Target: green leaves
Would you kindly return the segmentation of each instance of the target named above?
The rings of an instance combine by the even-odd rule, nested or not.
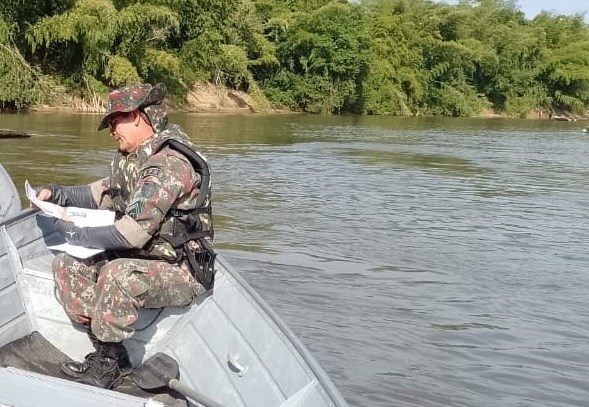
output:
[[[109,0],[80,0],[73,9],[64,13],[44,18],[37,22],[27,33],[27,38],[34,53],[39,46],[48,47],[56,43],[72,41],[85,43],[92,46],[105,46],[110,42],[113,35],[112,31],[108,27],[111,17],[116,11]]]
[[[116,9],[111,0],[78,0],[73,8],[61,14],[43,18],[27,30],[27,39],[34,53],[42,47],[49,54],[60,47],[75,48],[81,51],[62,63],[68,63],[67,67],[56,67],[62,71],[70,71],[75,75],[81,77],[93,77],[114,87],[143,81],[154,71],[161,69],[170,69],[172,65],[166,62],[154,64],[155,58],[151,58],[152,65],[144,64],[145,58],[152,56],[158,46],[165,47],[168,36],[177,31],[179,24],[176,14],[164,6],[135,3],[120,10]]]
[[[345,106],[354,109],[358,95],[357,86],[365,69],[368,41],[363,28],[362,17],[357,7],[337,2],[332,2],[307,14],[302,13],[296,16],[291,25],[285,32],[284,39],[277,44],[277,55],[283,72],[276,79],[269,82],[272,97],[281,90],[289,93],[288,97],[279,100],[289,100],[289,107],[315,113],[325,113],[340,112]],[[291,91],[281,86],[293,86],[297,87]]]
[[[558,108],[581,113],[589,106],[589,39],[568,44],[552,51],[544,68],[543,75],[548,88]]]
[[[363,4],[371,39],[368,79],[363,83],[364,112],[375,114],[418,114],[475,115],[490,107],[517,116],[525,116],[533,110],[564,109],[582,111],[589,106],[586,96],[588,85],[587,49],[581,43],[587,40],[588,28],[579,17],[542,15],[532,22],[526,21],[513,1],[497,0],[468,0],[452,6],[417,0],[410,2],[399,0],[364,0]],[[402,77],[411,78],[412,87],[402,86]],[[406,89],[419,90],[412,93]]]
[[[536,110],[563,110],[583,112],[589,107],[589,28],[580,16],[568,17],[544,13],[529,22],[512,0],[460,0],[457,5],[421,0],[184,0],[14,0],[0,3],[0,83],[7,87],[0,96],[17,104],[26,104],[41,97],[42,74],[29,64],[37,64],[42,70],[93,103],[110,88],[137,82],[164,81],[178,101],[182,101],[193,84],[206,81],[248,91],[262,110],[267,108],[267,97],[275,106],[313,113],[336,113],[345,112],[394,115],[438,115],[471,116],[490,108],[515,116],[525,116]]]
[[[0,110],[7,108],[14,108],[19,109],[29,104],[41,102],[47,95],[47,91],[46,82],[39,72],[27,63],[18,50],[13,42],[13,25],[9,25],[0,17]]]
[[[138,83],[140,80],[137,70],[129,60],[120,56],[113,56],[108,58],[104,73],[104,77],[108,80],[109,83],[115,86],[120,85],[124,85]]]

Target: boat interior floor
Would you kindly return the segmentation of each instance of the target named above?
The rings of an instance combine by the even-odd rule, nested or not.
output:
[[[53,345],[41,334],[35,331],[27,335],[0,348],[0,367],[11,367],[36,373],[68,380],[76,380],[62,373],[60,368],[61,364],[71,359]],[[184,407],[188,406],[186,399],[180,394],[171,389],[163,388],[156,391],[146,391],[137,387],[129,377],[125,377],[124,382],[113,390],[120,392],[140,397],[152,399],[167,406],[174,407]]]

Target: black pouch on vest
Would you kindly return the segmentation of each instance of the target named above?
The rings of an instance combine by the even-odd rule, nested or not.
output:
[[[205,238],[201,238],[196,241],[198,241],[200,248],[196,250],[192,250],[188,247],[188,243],[184,243],[184,253],[190,266],[192,274],[203,287],[208,290],[213,286],[214,280],[214,267],[216,258],[216,254],[213,249],[211,244]]]

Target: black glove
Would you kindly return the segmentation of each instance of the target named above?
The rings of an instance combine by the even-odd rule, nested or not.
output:
[[[118,231],[114,225],[95,227],[77,227],[73,222],[57,219],[55,223],[55,227],[68,243],[75,245],[93,248],[109,250],[122,249],[132,249],[133,247],[122,234]]]

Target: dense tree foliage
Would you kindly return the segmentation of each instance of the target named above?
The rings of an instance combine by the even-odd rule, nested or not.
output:
[[[0,18],[0,111],[7,109],[18,109],[24,106],[40,102],[43,98],[43,94],[46,90],[45,82],[38,71],[29,65],[17,48],[14,42],[14,33],[13,29],[14,25],[8,23]]]
[[[176,101],[182,102],[194,84],[206,81],[250,92],[262,110],[270,105],[314,113],[353,113],[387,115],[428,115],[473,116],[490,109],[516,116],[525,116],[531,113],[585,113],[589,107],[589,28],[581,15],[565,16],[543,13],[532,20],[526,19],[513,0],[462,0],[454,5],[424,0],[15,0],[0,4],[0,104],[17,107],[38,103],[58,88],[79,96],[99,108],[108,90],[121,85],[146,81],[166,83]]]

